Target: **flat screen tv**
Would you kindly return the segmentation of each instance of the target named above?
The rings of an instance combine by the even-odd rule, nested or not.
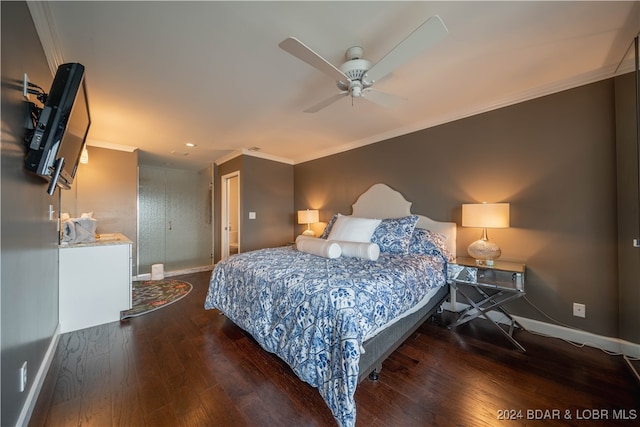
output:
[[[66,189],[70,189],[76,174],[81,154],[84,147],[91,122],[86,87],[84,78],[85,70],[84,66],[78,63],[67,63],[59,66],[44,105],[38,116],[36,125],[29,140],[25,160],[25,169],[49,181],[49,186],[47,191],[50,195],[54,193],[56,186]]]

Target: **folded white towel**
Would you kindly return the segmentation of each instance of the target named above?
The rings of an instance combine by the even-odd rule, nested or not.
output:
[[[309,236],[299,235],[296,239],[296,249],[299,251],[327,258],[338,258],[341,254],[341,247],[335,242]]]
[[[342,251],[342,255],[348,257],[355,257],[364,259],[372,261],[376,261],[378,259],[380,252],[379,245],[375,243],[352,242],[348,241],[336,241],[339,245]]]
[[[62,237],[62,241],[66,243],[72,244],[94,242],[95,240],[95,234],[97,227],[97,221],[94,219],[85,217],[83,218],[72,218],[65,220],[62,224],[63,230]]]
[[[62,224],[63,233],[63,237],[62,241],[65,242],[70,243],[75,241],[76,237],[75,227],[75,223],[71,220],[67,219]]]
[[[94,219],[83,217],[81,218],[77,218],[73,220],[75,223],[76,238],[74,243],[78,243],[95,242],[95,234],[97,227],[97,221]]]

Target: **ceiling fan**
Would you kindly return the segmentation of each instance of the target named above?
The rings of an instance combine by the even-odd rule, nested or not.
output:
[[[346,61],[338,68],[333,65],[295,37],[290,37],[282,41],[278,46],[282,49],[326,74],[336,80],[336,84],[340,92],[304,111],[310,113],[317,112],[342,98],[350,95],[352,99],[360,97],[384,106],[394,106],[405,99],[397,96],[374,90],[371,86],[400,66],[445,37],[448,31],[444,23],[438,15],[433,15],[417,28],[375,64],[363,58],[364,49],[356,45],[348,49],[345,54]]]

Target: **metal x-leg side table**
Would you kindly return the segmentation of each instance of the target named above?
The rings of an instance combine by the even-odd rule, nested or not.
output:
[[[514,345],[523,352],[527,350],[513,337],[514,325],[524,330],[521,324],[516,321],[503,306],[525,295],[524,286],[524,278],[525,266],[521,264],[502,262],[495,262],[493,266],[477,265],[474,259],[467,258],[458,258],[449,266],[449,281],[452,288],[452,294],[458,292],[470,305],[461,312],[458,320],[448,327],[453,328],[459,326],[481,316],[489,321]],[[487,314],[491,311],[499,311],[509,319],[510,323],[507,331]],[[464,284],[475,290],[481,297],[481,301],[476,301],[457,284]]]

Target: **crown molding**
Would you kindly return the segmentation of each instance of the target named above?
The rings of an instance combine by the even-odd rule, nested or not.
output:
[[[283,157],[272,155],[258,151],[243,148],[241,151],[243,155],[246,155],[273,161],[293,165],[294,161],[291,159]]]
[[[109,149],[113,150],[130,152],[134,152],[139,149],[137,147],[129,146],[102,141],[97,140],[87,139],[86,145],[90,147],[95,147]]]
[[[258,151],[243,148],[234,151],[219,158],[214,161],[215,165],[220,165],[230,160],[239,156],[244,155],[260,158],[273,161],[292,165],[295,164],[293,160],[288,158],[272,155]]]
[[[52,75],[55,75],[59,66],[65,62],[60,45],[59,39],[56,31],[52,12],[47,2],[43,1],[26,1],[27,5],[31,15],[37,33],[39,38]]]

